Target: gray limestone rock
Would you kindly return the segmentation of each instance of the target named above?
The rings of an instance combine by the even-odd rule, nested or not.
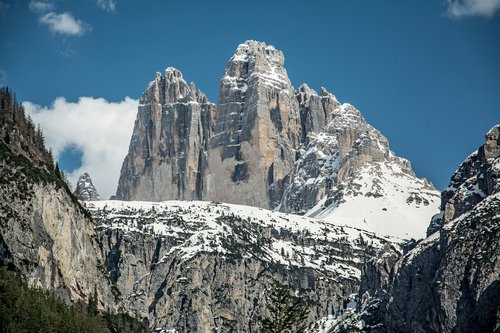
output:
[[[100,253],[93,222],[88,214],[58,181],[55,175],[27,160],[23,160],[14,152],[7,153],[3,150],[0,162],[0,231],[0,264],[6,264],[18,270],[30,286],[44,289],[64,300],[68,304],[73,304],[78,301],[87,302],[97,290],[98,306],[101,310],[118,311],[121,304],[120,297],[114,295],[107,273],[104,269],[104,261]],[[6,149],[4,145],[0,149]]]
[[[332,119],[334,112],[340,105],[335,96],[328,92],[325,88],[321,88],[319,95],[305,83],[298,88],[296,93],[296,97],[299,103],[301,123],[301,143],[306,146],[314,139],[317,134],[321,132]]]
[[[290,184],[286,189],[281,202],[280,211],[306,215],[339,222],[378,232],[387,233],[407,238],[424,236],[426,225],[425,221],[438,211],[439,194],[428,181],[416,177],[408,161],[395,155],[389,148],[388,140],[377,130],[368,124],[359,111],[349,104],[339,104],[333,95],[323,89],[320,96],[306,86],[302,86],[297,95],[302,107],[305,121],[303,128],[307,129],[302,153],[290,176]],[[374,205],[387,210],[373,213]],[[338,209],[344,212],[337,216]]]
[[[259,332],[259,315],[265,315],[265,295],[275,279],[287,284],[299,293],[310,297],[313,302],[310,320],[317,320],[337,310],[344,299],[358,291],[360,270],[364,263],[386,247],[399,248],[399,240],[347,227],[341,227],[298,216],[290,216],[257,208],[209,202],[191,201],[169,201],[160,203],[140,202],[101,201],[84,203],[92,214],[97,225],[99,243],[112,281],[123,297],[125,309],[153,327],[180,332]]]
[[[497,332],[500,326],[500,259],[500,191],[498,173],[500,169],[500,155],[498,135],[500,126],[496,125],[486,136],[486,143],[466,159],[454,174],[449,186],[442,194],[442,212],[432,220],[428,237],[415,245],[404,255],[395,260],[400,255],[395,251],[384,253],[370,261],[363,270],[360,295],[361,302],[352,316],[339,321],[330,332],[340,332],[341,325],[362,323],[364,332]]]
[[[500,164],[499,160],[500,152],[500,125],[495,125],[485,136],[485,144],[466,158],[451,178],[449,186],[443,191],[441,201],[441,212],[434,216],[428,230],[428,235],[432,234],[444,225],[471,209],[489,195],[500,191]]]
[[[76,189],[73,193],[79,200],[86,201],[96,201],[101,199],[98,193],[93,184],[90,175],[87,173],[85,173],[80,176],[78,180]]]
[[[158,201],[170,199],[202,199],[204,194],[203,179],[206,172],[208,140],[211,136],[212,128],[212,120],[215,114],[215,106],[209,102],[205,95],[196,89],[194,84],[188,85],[179,70],[172,68],[167,68],[164,75],[157,73],[155,80],[151,82],[141,98],[128,153],[123,163],[116,195],[116,199],[127,200],[145,200]]]
[[[292,169],[301,137],[299,107],[284,66],[284,57],[282,53],[271,46],[255,41],[248,41],[239,46],[227,65],[220,86],[217,118],[213,135],[210,141],[208,167],[210,171],[206,179],[207,198],[225,202],[245,204],[265,208],[274,208],[279,204],[283,192],[288,182],[288,175]]]

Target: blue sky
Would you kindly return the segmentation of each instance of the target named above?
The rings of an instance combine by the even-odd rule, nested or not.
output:
[[[283,51],[288,74],[295,88],[304,82],[316,90],[323,86],[336,95],[341,102],[349,102],[358,108],[369,122],[389,139],[393,151],[411,161],[418,176],[429,178],[439,189],[446,186],[452,173],[467,155],[483,143],[485,132],[500,121],[500,14],[500,0],[363,1],[359,0],[331,1],[138,1],[97,0],[37,2],[0,0],[0,81],[14,89],[20,101],[30,101],[36,113],[53,111],[56,98],[65,97],[61,107],[79,107],[81,97],[103,98],[103,109],[109,102],[118,107],[126,104],[129,111],[133,104],[123,102],[126,97],[137,100],[156,72],[172,66],[181,70],[188,81],[193,81],[213,102],[217,102],[218,86],[226,63],[238,45],[248,39],[263,41]],[[53,144],[64,168],[70,171],[81,163],[80,158],[86,159],[84,142],[52,143],[58,139],[52,138],[48,141]]]

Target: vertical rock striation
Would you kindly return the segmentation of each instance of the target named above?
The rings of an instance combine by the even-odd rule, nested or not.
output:
[[[203,178],[206,171],[206,153],[212,130],[212,119],[215,113],[215,106],[209,102],[206,96],[195,88],[194,84],[188,85],[180,71],[174,68],[167,68],[164,75],[157,73],[155,80],[151,82],[141,98],[128,153],[124,160],[117,190],[116,198],[124,200],[145,200],[158,201],[170,199],[203,199]]]
[[[391,152],[386,137],[367,123],[359,111],[349,104],[340,104],[335,96],[323,88],[317,93],[304,83],[295,92],[285,70],[283,53],[272,46],[257,41],[247,41],[238,47],[228,62],[221,80],[217,108],[185,81],[179,71],[170,68],[149,85],[141,100],[129,150],[122,167],[116,198],[123,200],[149,200],[196,199],[235,203],[336,220],[340,218],[342,223],[373,231],[405,237],[420,237],[424,235],[428,218],[438,212],[439,193],[426,181],[418,179],[411,169],[410,163]]]
[[[283,192],[288,182],[288,175],[292,169],[301,137],[299,107],[284,66],[284,57],[282,53],[271,46],[255,41],[248,41],[239,46],[227,64],[220,87],[217,119],[213,136],[210,141],[210,154],[208,166],[211,172],[207,175],[207,194],[210,199],[233,203],[238,203],[267,208],[275,208],[279,203]]]
[[[296,96],[300,108],[301,128],[301,142],[306,146],[311,142],[318,133],[320,133],[331,120],[335,110],[340,106],[340,104],[334,95],[329,92],[324,88],[321,88],[319,95],[305,83],[304,83],[297,89]]]

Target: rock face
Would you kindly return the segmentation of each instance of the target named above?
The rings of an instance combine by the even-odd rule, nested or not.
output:
[[[441,214],[435,216],[428,230],[428,236],[447,223],[468,211],[488,196],[499,191],[500,185],[500,173],[499,166],[495,164],[500,154],[500,126],[496,125],[485,136],[486,143],[466,158],[457,170],[452,177],[449,186],[442,192],[441,210]]]
[[[95,188],[93,184],[90,176],[88,173],[84,173],[84,174],[80,176],[78,180],[76,189],[73,193],[77,199],[84,201],[97,201],[101,199]]]
[[[317,134],[321,132],[332,119],[334,112],[340,105],[335,96],[328,92],[325,88],[321,88],[319,95],[306,84],[302,84],[296,93],[296,97],[300,107],[301,129],[301,142],[307,146]]]
[[[116,198],[123,200],[146,200],[157,201],[169,199],[202,199],[204,195],[203,181],[206,171],[208,142],[212,132],[212,119],[215,113],[215,106],[207,100],[206,96],[195,88],[194,84],[188,85],[179,70],[172,68],[167,68],[164,75],[157,73],[155,80],[151,82],[141,98],[128,153],[124,160],[117,190]]]
[[[88,202],[83,202],[92,214],[96,223],[102,254],[114,285],[123,297],[127,310],[149,324],[151,328],[173,330],[180,332],[260,332],[259,315],[267,315],[264,303],[267,291],[275,279],[287,284],[299,293],[311,297],[313,304],[310,320],[316,320],[330,314],[341,306],[344,299],[359,289],[360,270],[364,262],[386,247],[399,248],[399,240],[347,227],[341,227],[304,217],[284,214],[252,207],[199,201],[135,202],[107,201]]]
[[[409,161],[396,156],[389,148],[388,140],[377,130],[368,124],[359,111],[349,104],[339,104],[334,96],[323,89],[320,96],[310,89],[302,87],[298,95],[305,117],[311,125],[305,142],[309,141],[295,167],[291,175],[291,184],[285,191],[280,207],[282,211],[296,213],[337,222],[381,233],[385,233],[405,238],[425,236],[426,221],[437,212],[439,194],[427,180],[418,179],[412,170]],[[324,122],[328,122],[318,133],[313,131]],[[311,119],[312,115],[320,115],[319,119]]]
[[[13,102],[9,108],[0,107],[0,119],[8,118],[12,108],[17,110],[16,116],[5,122],[0,122],[0,133],[10,133],[0,138],[0,265],[18,270],[30,285],[48,290],[70,304],[79,301],[86,302],[97,293],[99,308],[115,311],[120,307],[120,299],[114,296],[106,273],[103,269],[104,260],[101,256],[93,223],[89,215],[71,194],[65,183],[56,173],[49,154],[41,141],[29,142],[44,137],[35,132],[34,126],[25,117],[21,106]],[[2,90],[0,94],[0,100],[8,99],[10,92]],[[11,141],[16,135],[21,141]]]
[[[350,325],[364,323],[365,327],[363,331],[380,332],[496,332],[500,326],[500,276],[500,215],[500,146],[498,138],[500,126],[496,125],[486,136],[486,143],[466,159],[453,176],[450,185],[442,194],[442,212],[433,219],[430,230],[435,229],[427,238],[420,242],[410,251],[395,262],[387,254],[371,261],[364,270],[360,295],[363,302],[347,321]],[[340,320],[332,332],[339,331],[341,325],[346,325],[346,321]],[[389,270],[389,277],[380,273]]]
[[[235,54],[230,58],[221,80],[217,108],[186,83],[179,71],[169,68],[164,76],[160,75],[149,86],[142,98],[128,154],[123,165],[116,198],[123,200],[138,200],[201,199],[248,205],[336,220],[341,219],[347,224],[379,232],[388,233],[407,238],[424,236],[426,226],[421,222],[438,212],[438,192],[427,182],[414,176],[408,161],[395,156],[389,149],[387,139],[365,121],[359,111],[349,104],[340,104],[336,97],[322,87],[319,94],[304,84],[295,92],[284,67],[284,55],[274,47],[255,41],[247,41],[237,47]]]
[[[252,40],[238,46],[236,52],[229,61],[220,84],[220,88],[217,119],[214,134],[210,141],[209,167],[210,171],[207,178],[207,198],[225,202],[245,204],[265,208],[273,208],[278,205],[288,181],[288,177],[296,157],[296,149],[299,145],[301,136],[299,108],[284,66],[284,58],[283,53],[270,46]]]

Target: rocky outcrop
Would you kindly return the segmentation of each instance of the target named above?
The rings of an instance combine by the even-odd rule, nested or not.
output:
[[[368,124],[359,111],[349,104],[339,105],[335,97],[322,88],[321,97],[303,85],[298,96],[299,100],[303,100],[303,115],[322,115],[319,119],[306,121],[306,123],[317,124],[328,121],[319,133],[313,134],[318,127],[311,125],[308,137],[310,141],[305,148],[290,177],[290,185],[285,191],[280,207],[281,211],[301,214],[337,222],[381,233],[389,234],[405,238],[419,238],[424,236],[428,219],[438,211],[439,194],[429,182],[417,178],[411,168],[409,161],[396,156],[389,148],[388,140],[377,130]]]
[[[443,210],[437,217],[442,222],[437,225],[435,217],[430,229],[437,228],[434,232],[395,262],[379,257],[371,261],[363,270],[360,298],[362,301],[354,315],[349,318],[349,323],[364,326],[363,331],[378,332],[496,332],[500,326],[500,278],[498,274],[500,270],[500,192],[498,172],[500,171],[500,154],[497,125],[487,133],[485,144],[464,161],[452,178],[450,185],[442,194]],[[331,332],[338,332],[343,321],[339,321]],[[388,280],[386,274],[378,274],[382,271],[390,271]],[[394,257],[394,252],[384,258]]]
[[[296,157],[296,150],[299,146],[301,134],[299,108],[284,66],[284,55],[272,46],[253,41],[248,41],[239,46],[227,65],[220,86],[217,119],[213,136],[210,141],[209,167],[210,171],[207,177],[207,198],[225,202],[245,204],[265,208],[274,208],[279,204],[283,192],[288,182],[288,177]]]
[[[466,158],[451,178],[449,186],[442,192],[441,209],[441,213],[434,217],[428,231],[428,236],[444,225],[471,209],[485,198],[490,195],[500,190],[500,167],[498,160],[500,153],[500,125],[495,125],[485,136],[485,144]]]
[[[340,105],[336,97],[324,88],[321,88],[319,95],[306,84],[302,84],[298,89],[296,93],[296,97],[298,101],[300,109],[301,127],[301,142],[306,146],[312,141],[317,134],[321,132],[332,119],[334,112]]]
[[[84,201],[97,201],[101,199],[98,193],[93,184],[90,175],[87,173],[83,173],[79,178],[77,184],[76,189],[73,193],[77,199]]]
[[[56,167],[51,163],[50,154],[42,144],[29,145],[30,138],[44,138],[35,132],[34,126],[28,125],[25,129],[23,124],[30,123],[29,119],[20,119],[25,115],[19,111],[11,121],[0,124],[0,132],[9,133],[8,137],[4,136],[0,142],[0,264],[19,271],[29,285],[41,288],[55,294],[69,304],[79,301],[86,302],[92,297],[97,297],[99,308],[115,312],[120,306],[119,297],[114,295],[104,267],[104,261],[100,254],[94,226],[88,213],[72,195],[61,175],[56,172]],[[8,109],[1,108],[0,117],[5,119]],[[10,141],[15,136],[25,138],[20,142]],[[23,108],[14,103],[14,109]]]
[[[331,313],[341,305],[343,300],[359,289],[360,270],[364,262],[386,247],[399,248],[399,241],[352,228],[336,226],[304,217],[283,214],[252,207],[209,202],[171,201],[157,203],[141,202],[100,201],[85,203],[96,221],[102,253],[114,284],[123,296],[127,309],[152,327],[183,332],[259,332],[259,315],[266,315],[265,295],[275,279],[289,285],[300,294],[309,296],[313,302],[310,320],[316,320]]]
[[[428,182],[415,177],[409,162],[394,155],[389,149],[387,139],[365,121],[359,111],[349,104],[340,104],[334,95],[322,87],[319,94],[304,84],[295,92],[284,67],[284,55],[274,47],[254,40],[239,45],[227,64],[220,86],[217,109],[183,80],[181,73],[172,68],[152,82],[142,97],[128,155],[123,163],[116,199],[128,200],[200,199],[242,204],[331,219],[343,219],[346,224],[389,234],[394,228],[383,221],[398,221],[396,234],[401,237],[422,237],[424,226],[407,227],[424,220],[438,212],[438,194]],[[360,206],[368,207],[377,206],[376,210],[359,210]],[[368,197],[368,205],[361,198]]]
[[[116,195],[116,199],[127,200],[144,200],[159,201],[169,199],[202,199],[204,195],[203,180],[206,173],[208,142],[212,132],[212,124],[215,113],[215,107],[193,84],[189,85],[184,79],[180,71],[173,68],[167,68],[164,75],[157,73],[155,80],[151,82],[141,98],[128,153],[123,163]]]

